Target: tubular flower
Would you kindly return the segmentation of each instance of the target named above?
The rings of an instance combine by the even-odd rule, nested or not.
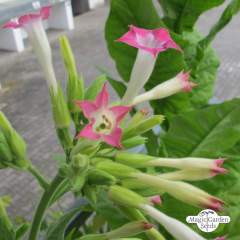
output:
[[[52,62],[52,54],[48,39],[42,23],[42,19],[43,20],[47,19],[50,15],[51,7],[47,6],[42,8],[38,13],[32,13],[24,15],[18,18],[17,21],[10,21],[4,24],[2,28],[19,28],[21,27],[25,29],[27,33],[33,48],[40,64],[43,70],[49,87],[52,87],[55,94],[58,91],[57,82]]]
[[[227,172],[228,171],[224,168],[222,166],[225,160],[221,158],[217,159],[199,158],[192,157],[182,158],[158,158],[142,154],[130,154],[126,152],[122,151],[116,154],[116,161],[127,165],[135,168],[154,167],[167,167],[179,169],[200,170],[208,170],[210,174],[214,176],[218,174],[223,174]]]
[[[189,72],[184,72],[182,71],[175,77],[158,85],[149,91],[142,94],[134,98],[132,104],[135,105],[145,101],[149,101],[152,100],[165,98],[167,97],[175,94],[182,91],[188,92],[192,90],[193,87],[198,86],[194,83],[189,81],[190,76]]]
[[[152,187],[157,188],[168,193],[177,199],[178,199],[186,203],[191,205],[200,207],[207,208],[217,211],[221,211],[223,207],[224,202],[221,200],[196,187],[190,184],[184,182],[178,181],[173,181],[167,180],[162,178],[141,173],[132,173],[131,176],[133,177],[135,176],[138,181]]]
[[[206,238],[204,238],[195,232],[190,228],[186,225],[174,218],[170,217],[151,206],[150,205],[142,204],[139,208],[143,210],[143,211],[154,219],[162,225],[170,234],[176,238],[176,240],[203,240]]]
[[[147,203],[143,197],[132,191],[122,187],[117,186],[113,186],[110,188],[109,195],[110,199],[116,203],[123,206],[137,208],[143,211],[148,215],[153,218],[163,226],[172,236],[178,240],[202,240],[206,239],[204,238],[199,235],[186,225],[179,221],[166,215]]]
[[[165,51],[170,48],[172,48],[181,51],[180,47],[173,41],[167,29],[162,28],[151,30],[144,29],[136,27],[131,25],[129,31],[117,40],[118,42],[122,42],[134,47],[138,49],[137,57],[133,67],[128,87],[126,92],[122,100],[125,105],[131,103],[134,98],[145,84],[148,80],[151,75],[154,68],[158,53]]]
[[[174,181],[165,179],[157,176],[153,176],[149,174],[142,173],[134,168],[132,168],[122,164],[109,161],[105,161],[97,164],[97,168],[105,171],[121,179],[129,179],[136,182],[138,186],[145,186],[150,189],[154,189],[154,192],[159,191],[157,192],[161,193],[165,192],[177,199],[191,205],[203,208],[207,208],[212,209],[218,211],[222,210],[223,205],[223,201],[194,186],[190,184],[180,181]]]
[[[106,83],[102,90],[96,98],[95,102],[89,101],[77,101],[76,103],[82,110],[85,117],[89,120],[89,124],[78,134],[77,138],[83,137],[88,138],[92,140],[102,140],[111,145],[115,147],[121,148],[121,144],[122,130],[119,126],[121,121],[127,114],[130,111],[131,107],[127,106],[119,106],[109,107],[109,94],[106,88]]]

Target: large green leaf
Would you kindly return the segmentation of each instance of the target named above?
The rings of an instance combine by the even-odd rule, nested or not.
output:
[[[236,144],[240,138],[240,100],[236,99],[222,104],[216,105],[200,110],[193,111],[182,115],[177,116],[172,119],[168,133],[164,136],[163,141],[169,156],[183,157],[186,156],[198,156],[207,157],[214,156],[228,149]]]
[[[173,31],[180,33],[185,30],[190,31],[192,30],[194,25],[201,14],[206,11],[214,7],[221,5],[224,1],[225,0],[203,0],[205,1],[199,0],[158,0],[163,10],[164,14],[165,22],[169,25],[167,26],[171,26]]]
[[[170,122],[170,129],[162,139],[165,155],[172,157],[185,157],[190,156],[216,158],[221,157],[228,157],[229,159],[224,165],[229,171],[228,175],[218,176],[206,181],[197,182],[196,185],[214,195],[219,197],[225,201],[226,205],[225,211],[222,214],[230,216],[236,220],[227,225],[220,227],[215,233],[205,236],[212,237],[228,233],[229,236],[233,236],[240,235],[238,228],[236,228],[240,215],[240,210],[239,208],[240,200],[240,122],[240,100],[236,99],[222,104],[216,105],[200,110],[196,110],[173,118]],[[197,214],[200,210],[180,202],[166,195],[163,208],[166,213],[179,219],[185,221],[186,216]],[[181,211],[177,210],[181,207]]]

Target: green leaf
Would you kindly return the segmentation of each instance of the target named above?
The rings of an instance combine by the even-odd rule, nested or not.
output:
[[[186,32],[182,35],[184,39],[188,44],[184,49],[185,59],[190,69],[194,68],[193,64],[196,64],[196,69],[191,72],[192,77],[192,81],[199,85],[191,91],[190,96],[190,100],[193,106],[200,107],[206,105],[213,94],[214,85],[217,73],[218,68],[220,63],[218,58],[215,52],[211,47],[207,47],[207,48],[203,50],[203,57],[198,60],[197,55],[198,44],[202,37],[198,32],[195,31],[190,33]]]
[[[240,100],[236,99],[222,104],[216,105],[200,110],[193,111],[179,116],[174,117],[170,123],[170,128],[167,134],[162,139],[167,150],[169,156],[183,157],[186,156],[214,156],[228,149],[236,144],[240,138],[240,124],[239,120],[240,116]]]
[[[99,92],[101,91],[104,84],[107,80],[106,75],[100,75],[102,76],[97,77],[89,87],[86,91],[85,94],[85,99],[88,100],[94,100]]]
[[[60,218],[57,222],[50,226],[46,234],[46,240],[56,240],[56,239],[60,240],[64,240],[64,234],[67,227],[71,221],[77,215],[81,209],[82,208],[76,208],[74,209],[73,209]]]
[[[30,224],[28,223],[23,223],[21,226],[20,225],[16,231],[16,240],[20,240],[25,234],[28,230],[30,226]]]
[[[203,4],[203,0],[158,0],[163,10],[164,14],[164,19],[168,26],[171,26],[173,31],[180,33],[184,31],[184,30],[191,31],[192,31],[193,27],[201,14],[210,9],[217,6],[221,5],[224,1],[225,0],[205,0]]]

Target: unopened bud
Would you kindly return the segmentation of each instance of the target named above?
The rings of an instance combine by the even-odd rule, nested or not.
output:
[[[50,89],[50,93],[52,106],[52,110],[54,121],[57,129],[58,128],[60,129],[65,128],[69,128],[70,124],[70,115],[67,106],[62,89],[60,85],[58,87],[58,91],[55,93],[51,87]]]
[[[127,165],[135,168],[139,168],[148,166],[148,162],[155,159],[156,158],[148,155],[142,154],[131,153],[124,151],[118,151],[115,156],[116,161],[122,164],[126,164]]]
[[[190,75],[188,72],[184,73],[185,72],[180,72],[177,76],[158,85],[149,91],[135,97],[132,103],[134,105],[141,103],[141,102],[153,100],[165,98],[175,94],[179,92],[183,91],[187,92],[192,90],[193,87],[198,86],[194,83],[189,81]]]
[[[120,205],[128,207],[132,207],[137,208],[142,204],[147,204],[148,202],[148,200],[136,193],[128,189],[118,186],[111,186],[108,194],[110,199],[114,202]]]
[[[125,237],[130,237],[139,234],[152,228],[153,226],[153,224],[149,223],[146,221],[138,221],[134,222],[131,222],[126,224],[121,227],[110,232],[106,233],[106,235],[108,238],[109,239],[117,239]]]
[[[135,173],[131,176],[135,176],[138,181],[150,186],[156,188],[158,187],[161,191],[165,191],[169,194],[176,198],[186,203],[194,206],[203,207],[211,209],[218,211],[222,210],[223,205],[223,201],[192,185],[184,182],[178,181],[172,181],[168,180],[158,177],[140,173]]]
[[[90,169],[88,173],[88,183],[91,185],[112,185],[116,183],[117,181],[117,179],[115,177],[108,173],[102,170],[98,169]]]
[[[131,176],[132,173],[137,173],[138,171],[133,168],[126,166],[122,164],[117,163],[110,161],[103,161],[105,162],[101,162],[96,165],[96,168],[107,172],[110,174],[114,175],[113,176],[121,178],[125,178]]]
[[[79,153],[82,154],[90,156],[94,155],[98,150],[100,147],[100,146],[99,142],[95,141],[91,141],[87,139],[79,139],[77,143],[74,147],[71,152],[71,156],[72,156]]]
[[[64,60],[65,67],[68,73],[67,91],[68,107],[71,113],[78,112],[81,110],[76,106],[75,101],[78,100],[82,100],[84,97],[84,85],[82,77],[79,77],[77,70],[74,56],[70,45],[67,37],[63,35],[60,39],[60,47],[62,56]]]
[[[123,148],[126,149],[132,148],[137,146],[145,144],[147,140],[145,137],[140,136],[137,136],[130,138],[123,141],[122,142]]]
[[[79,154],[72,157],[70,165],[72,169],[76,174],[80,174],[87,171],[89,164],[89,160],[88,156],[80,154]]]
[[[12,166],[25,169],[29,167],[29,161],[27,160],[26,151],[26,144],[22,137],[16,132],[13,128],[10,123],[2,112],[0,112],[0,127],[4,136],[9,147],[7,150],[6,145],[6,143],[4,149],[1,151],[5,151],[6,157],[8,154],[8,160],[10,156],[9,154],[9,150],[11,151],[12,159]]]
[[[150,118],[144,120],[140,122],[134,126],[125,128],[124,131],[123,135],[123,139],[125,139],[130,138],[135,136],[140,135],[150,130],[155,126],[160,124],[163,122],[164,118],[162,115],[155,115],[151,117],[148,117]]]

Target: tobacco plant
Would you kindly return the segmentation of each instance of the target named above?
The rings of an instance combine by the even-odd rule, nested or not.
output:
[[[51,48],[41,21],[48,19],[51,11],[51,7],[44,7],[37,13],[27,14],[5,24],[3,28],[25,28],[48,85],[54,124],[59,141],[64,153],[60,156],[57,174],[51,181],[47,180],[32,163],[27,154],[27,144],[14,128],[4,114],[0,111],[0,169],[10,168],[32,174],[38,182],[43,192],[31,221],[18,225],[11,221],[6,209],[10,202],[8,197],[0,196],[0,240],[35,239],[98,240],[109,240],[113,239],[132,240],[148,239],[153,240],[175,239],[180,240],[226,239],[235,240],[240,236],[237,226],[239,217],[239,136],[240,126],[239,122],[240,108],[238,99],[212,106],[208,106],[218,63],[217,58],[209,45],[214,36],[239,8],[238,1],[232,1],[218,22],[207,37],[201,38],[192,27],[202,12],[224,1],[206,1],[206,5],[191,1],[159,1],[165,13],[163,18],[159,17],[151,1],[112,0],[110,13],[106,27],[106,36],[110,52],[116,63],[120,74],[128,84],[103,75],[94,80],[89,87],[85,87],[84,80],[77,70],[74,57],[68,39],[64,36],[60,38],[60,49],[68,75],[67,86],[64,90],[54,73]],[[206,207],[232,217],[231,223],[210,234],[204,234],[184,221],[187,216],[196,214]],[[72,192],[76,199],[76,205],[61,212],[54,218],[50,218],[50,210],[67,192]],[[118,101],[110,102],[108,90],[111,84],[120,96]],[[150,101],[153,108],[153,113],[140,105]],[[141,93],[143,86],[147,91]]]

